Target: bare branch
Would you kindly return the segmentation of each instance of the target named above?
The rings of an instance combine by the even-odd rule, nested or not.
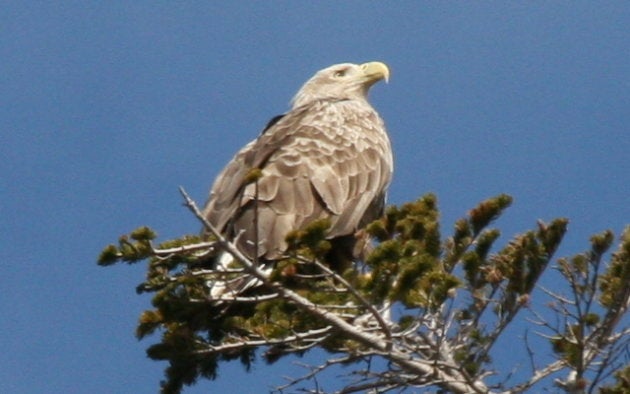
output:
[[[209,242],[202,242],[165,249],[157,249],[152,247],[152,253],[156,256],[169,256],[177,254],[200,250],[206,250],[216,245],[216,241],[211,241]]]
[[[204,344],[205,348],[201,350],[196,351],[195,354],[210,354],[231,352],[238,349],[266,346],[271,346],[280,344],[284,345],[288,345],[294,342],[299,342],[313,338],[317,341],[321,340],[323,336],[327,335],[332,331],[332,327],[329,326],[319,330],[313,330],[280,339],[272,339],[266,338],[258,340],[249,340],[241,338],[234,338],[238,341],[217,346]]]
[[[341,276],[323,264],[316,260],[313,260],[312,263],[325,273],[343,285],[352,295],[356,297],[359,301],[372,315],[378,323],[387,340],[387,350],[391,350],[392,342],[392,334],[390,329],[380,312],[376,310],[375,306],[366,299],[347,281]]]
[[[319,366],[314,367],[303,363],[295,363],[304,367],[310,369],[310,372],[300,377],[296,378],[291,378],[285,377],[285,379],[289,380],[289,383],[275,388],[275,391],[281,392],[302,382],[313,378],[321,372],[326,369],[334,365],[343,364],[349,363],[355,361],[360,358],[354,355],[347,355],[342,357],[334,359],[329,359],[323,364]]]

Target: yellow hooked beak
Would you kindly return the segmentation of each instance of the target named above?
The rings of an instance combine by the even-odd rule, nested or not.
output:
[[[362,64],[360,66],[363,71],[365,77],[367,82],[371,84],[375,83],[383,78],[388,83],[390,72],[388,67],[385,63],[375,61]]]

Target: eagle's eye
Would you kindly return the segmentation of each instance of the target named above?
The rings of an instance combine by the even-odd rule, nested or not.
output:
[[[335,71],[334,76],[336,78],[344,77],[346,74],[347,70],[346,69],[343,69]]]

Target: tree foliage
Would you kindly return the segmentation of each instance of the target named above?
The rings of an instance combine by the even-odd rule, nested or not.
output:
[[[249,261],[205,221],[193,201],[183,192],[188,206],[215,237],[206,240],[191,234],[155,245],[156,233],[147,227],[139,228],[102,251],[98,263],[105,266],[120,262],[148,262],[147,278],[137,287],[137,292],[152,294],[152,307],[141,314],[135,335],[141,339],[160,332],[160,340],[146,350],[151,359],[169,361],[162,384],[163,393],[177,393],[200,378],[217,379],[220,364],[237,359],[248,369],[258,356],[271,363],[289,354],[303,355],[313,348],[324,349],[331,357],[305,374],[277,387],[278,392],[290,391],[333,365],[352,365],[352,378],[339,392],[383,392],[411,387],[429,387],[452,393],[524,392],[536,385],[550,385],[569,393],[601,392],[606,394],[628,392],[630,377],[627,362],[630,340],[630,330],[621,323],[630,301],[630,226],[623,234],[616,252],[610,253],[615,237],[609,230],[592,237],[588,251],[553,262],[553,257],[567,229],[567,220],[562,218],[538,223],[536,228],[513,237],[503,248],[495,245],[502,233],[489,225],[513,202],[510,196],[500,195],[482,202],[456,223],[451,236],[441,234],[436,197],[430,194],[398,207],[390,206],[382,217],[362,230],[376,241],[367,258],[338,273],[325,264],[323,257],[331,247],[326,237],[328,223],[322,220],[287,235],[289,251],[267,276],[256,261]],[[547,342],[556,359],[544,358],[546,352],[532,350],[526,337],[517,341],[526,350],[532,365],[518,382],[488,378],[501,372],[493,363],[492,352],[508,326],[519,316]],[[259,284],[239,294],[226,294],[213,299],[208,288],[217,281],[238,281],[244,278],[255,278]],[[558,271],[565,283],[549,290],[539,285],[539,280],[550,266]],[[221,249],[234,253],[237,262],[225,270],[213,269],[212,260]],[[534,308],[531,299],[535,290],[551,299],[544,313]],[[379,358],[387,363],[371,363]]]

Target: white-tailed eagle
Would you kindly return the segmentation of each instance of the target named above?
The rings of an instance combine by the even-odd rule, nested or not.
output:
[[[273,118],[259,137],[242,148],[220,173],[213,185],[203,213],[210,223],[250,258],[268,262],[281,258],[288,247],[285,238],[290,231],[300,229],[316,220],[327,218],[331,225],[328,237],[334,247],[346,248],[345,254],[352,251],[355,232],[366,224],[378,218],[383,212],[387,187],[392,177],[393,163],[391,145],[382,120],[367,100],[368,90],[373,84],[389,77],[388,67],[379,61],[359,65],[348,63],[333,65],[318,72],[304,84],[292,101],[292,108],[283,115]],[[247,180],[253,170],[260,170],[256,183]]]

